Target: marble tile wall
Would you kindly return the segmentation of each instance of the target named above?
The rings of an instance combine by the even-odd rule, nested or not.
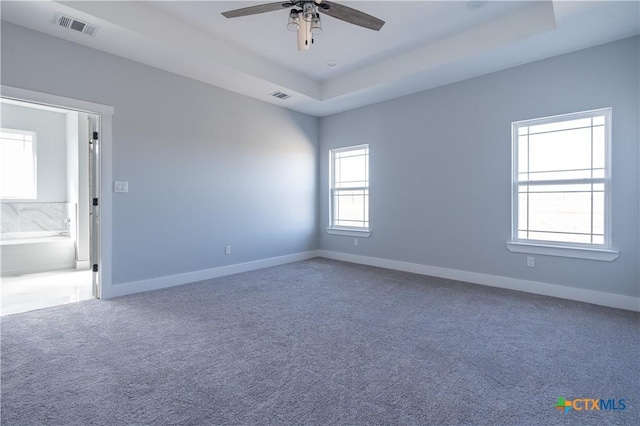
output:
[[[70,203],[50,203],[46,202],[40,203],[37,202],[25,203],[1,202],[1,223],[0,236],[16,236],[16,234],[24,234],[35,233],[50,232],[53,234],[68,231],[69,227],[66,223],[70,217]]]

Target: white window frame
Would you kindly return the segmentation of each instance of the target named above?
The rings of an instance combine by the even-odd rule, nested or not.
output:
[[[38,188],[37,175],[37,136],[36,132],[31,131],[7,128],[0,128],[0,131],[7,133],[12,133],[24,136],[32,136],[32,150],[33,172],[33,192],[30,194],[21,194],[21,196],[5,196],[0,193],[0,199],[6,201],[32,201],[37,199]]]
[[[618,251],[612,250],[611,227],[612,212],[611,205],[611,108],[604,108],[595,110],[566,114],[530,120],[525,120],[512,123],[512,191],[511,195],[512,211],[511,241],[507,243],[507,248],[513,252],[607,261],[612,261],[618,257]],[[518,148],[519,128],[524,127],[595,117],[605,116],[605,173],[604,178],[598,178],[540,181],[541,183],[552,184],[599,183],[604,184],[604,244],[597,244],[558,242],[518,238],[518,187],[523,183],[518,181],[518,163],[519,157]]]
[[[329,226],[325,229],[329,234],[367,238],[371,235],[370,226],[366,228],[362,227],[334,226],[334,220],[333,213],[334,209],[335,179],[335,169],[334,165],[336,153],[361,150],[366,148],[367,152],[367,169],[369,169],[369,144],[358,145],[333,149],[329,150],[329,180]],[[341,188],[341,189],[360,190],[366,189],[368,191],[367,202],[369,209],[370,191],[370,172],[366,187]]]

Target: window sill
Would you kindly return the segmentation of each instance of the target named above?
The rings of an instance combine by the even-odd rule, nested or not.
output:
[[[515,242],[506,243],[508,249],[512,252],[543,255],[563,257],[583,259],[603,261],[612,261],[618,258],[619,252],[614,250],[587,248],[568,247],[529,243]]]
[[[368,230],[351,229],[337,228],[333,228],[329,227],[331,228],[326,228],[327,233],[334,235],[350,236],[353,237],[367,238],[371,236],[371,232],[367,229]]]

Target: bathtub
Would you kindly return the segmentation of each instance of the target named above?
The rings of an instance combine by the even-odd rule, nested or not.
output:
[[[57,234],[37,233],[33,235],[4,235],[0,243],[0,263],[2,276],[13,276],[64,269],[75,269],[76,265],[75,258],[75,243],[71,237]]]

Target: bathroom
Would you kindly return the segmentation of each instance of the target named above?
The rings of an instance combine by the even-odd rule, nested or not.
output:
[[[81,274],[71,275],[62,272],[88,271],[82,275],[82,293],[86,294],[91,285],[90,264],[90,227],[89,160],[90,156],[89,115],[81,112],[15,101],[2,98],[0,106],[0,158],[2,170],[0,174],[0,273],[2,277],[3,315],[8,311],[7,304],[13,296],[19,295],[22,303],[26,298],[42,298],[44,293],[61,285],[42,285],[51,280],[44,277],[59,276],[67,283],[76,282]],[[68,300],[78,299],[78,288]],[[26,294],[34,291],[39,294]]]

